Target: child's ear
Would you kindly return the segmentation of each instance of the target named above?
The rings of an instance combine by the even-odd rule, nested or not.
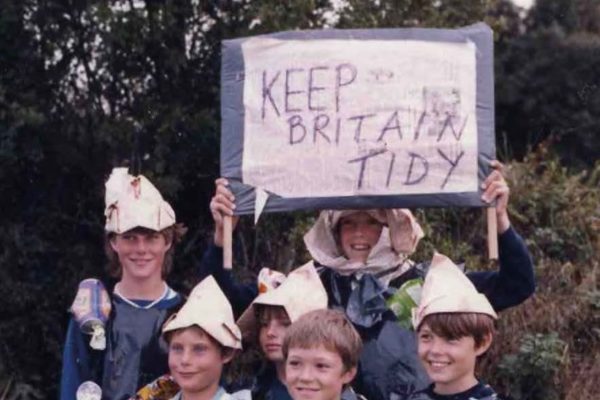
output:
[[[487,333],[483,338],[481,345],[476,348],[476,356],[479,356],[483,354],[488,350],[492,343],[493,337],[492,333]]]
[[[116,240],[117,236],[115,235],[109,238],[109,243],[110,245],[112,250],[116,253],[118,253],[116,245]]]
[[[236,350],[231,348],[225,348],[222,353],[221,357],[224,365],[228,363],[233,359],[236,354]]]
[[[342,381],[343,385],[345,385],[349,384],[353,380],[356,375],[357,371],[357,367],[353,367],[343,373],[341,379],[342,377]]]

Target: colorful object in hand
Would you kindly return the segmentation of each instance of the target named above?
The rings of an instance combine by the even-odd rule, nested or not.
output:
[[[70,309],[82,332],[92,335],[90,345],[93,349],[100,350],[104,350],[106,346],[106,341],[104,327],[109,317],[111,309],[111,304],[109,296],[102,282],[96,279],[84,279],[79,285],[76,297]]]

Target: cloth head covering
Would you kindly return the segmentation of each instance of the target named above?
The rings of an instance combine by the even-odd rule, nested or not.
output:
[[[416,330],[426,316],[433,314],[440,313],[477,313],[486,314],[497,320],[497,315],[485,295],[478,292],[473,284],[460,268],[444,255],[435,252],[424,282],[418,307],[413,309],[412,322]]]
[[[343,275],[350,275],[357,272],[366,273],[378,273],[391,267],[402,266],[392,274],[387,274],[380,279],[386,286],[389,281],[407,270],[411,266],[406,262],[409,255],[414,252],[419,241],[424,235],[423,230],[408,209],[372,209],[368,210],[323,210],[314,225],[304,237],[305,244],[313,259],[322,265],[330,268]],[[342,252],[336,238],[336,228],[341,218],[357,212],[366,212],[371,216],[384,225],[379,240],[372,249],[365,263],[349,261]]]
[[[156,231],[160,231],[175,224],[175,213],[171,206],[163,198],[160,193],[152,183],[142,175],[134,176],[130,175],[127,168],[114,168],[106,184],[105,205],[106,231],[120,234],[137,227],[142,227]]]
[[[249,340],[254,340],[258,331],[256,308],[257,305],[280,306],[285,310],[289,319],[292,323],[297,320],[300,316],[310,311],[321,309],[326,309],[328,304],[328,298],[327,293],[314,266],[312,261],[292,271],[282,283],[275,287],[269,288],[265,285],[261,286],[265,291],[258,296],[243,313],[237,322],[242,332],[244,339]]]
[[[163,334],[167,332],[190,327],[195,325],[202,329],[224,346],[236,349],[242,349],[240,328],[235,324],[232,308],[229,302],[212,276],[209,276],[195,286],[186,302],[178,312],[170,317],[165,323],[163,327]]]

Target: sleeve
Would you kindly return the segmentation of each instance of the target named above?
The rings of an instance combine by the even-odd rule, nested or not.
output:
[[[72,400],[76,398],[76,391],[81,383],[88,380],[93,380],[92,361],[90,352],[85,342],[85,338],[81,332],[77,323],[71,318],[68,328],[63,352],[62,371],[60,389],[60,400]]]
[[[240,316],[242,312],[246,309],[258,294],[258,289],[256,284],[245,284],[236,282],[232,271],[223,269],[223,249],[211,243],[206,250],[200,263],[199,270],[200,281],[211,274],[217,282],[230,302],[232,306],[236,318]]]
[[[499,245],[499,271],[471,272],[467,274],[479,292],[485,294],[493,307],[497,312],[520,304],[532,295],[535,290],[535,283],[534,268],[531,256],[522,238],[511,226],[510,228],[498,237]]]

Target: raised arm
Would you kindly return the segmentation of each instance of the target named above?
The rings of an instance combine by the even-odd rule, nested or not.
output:
[[[257,286],[253,284],[245,284],[237,282],[233,275],[232,271],[223,269],[223,216],[228,215],[233,217],[233,227],[235,227],[240,217],[233,215],[235,197],[228,188],[228,181],[224,178],[220,178],[215,181],[215,193],[210,202],[210,208],[215,224],[214,236],[213,237],[214,242],[209,244],[204,254],[201,262],[199,266],[199,276],[200,280],[211,274],[214,277],[232,305],[236,318],[241,314],[258,294]]]
[[[510,192],[509,188],[504,178],[503,165],[497,161],[492,161],[491,165],[494,169],[481,186],[484,191],[482,198],[486,202],[490,203],[496,200],[496,208],[499,248],[499,271],[471,272],[467,274],[479,291],[485,294],[496,311],[500,311],[513,306],[520,304],[533,294],[535,290],[535,283],[534,268],[531,256],[522,238],[511,226],[507,209]]]

